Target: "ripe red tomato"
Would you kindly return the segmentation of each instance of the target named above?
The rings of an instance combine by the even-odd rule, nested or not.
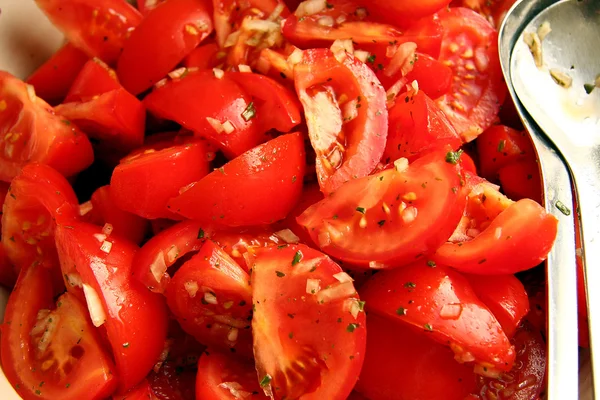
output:
[[[171,0],[150,11],[124,44],[123,51],[118,61],[117,73],[122,83],[127,90],[136,95],[144,91],[166,76],[173,69],[213,31],[210,0]]]
[[[212,69],[218,66],[220,62],[220,55],[225,55],[225,53],[219,53],[219,48],[217,44],[213,42],[205,43],[193,50],[183,61],[183,66],[189,69],[192,68],[197,68],[201,70]]]
[[[461,146],[462,142],[455,129],[433,100],[420,90],[416,93],[412,89],[397,98],[394,105],[389,112],[389,128],[387,142],[382,161],[387,164],[403,157],[411,161],[420,157],[423,153],[449,146],[452,150],[456,150]]]
[[[334,192],[347,181],[365,177],[372,172],[381,159],[385,145],[388,127],[387,119],[386,94],[372,71],[363,63],[349,54],[345,53],[336,55],[328,49],[315,49],[302,52],[302,60],[295,66],[294,75],[296,90],[304,107],[311,143],[317,155],[317,173],[321,190],[327,194]]]
[[[36,96],[32,87],[7,73],[0,70],[0,149],[2,149],[0,157],[0,180],[9,181],[16,176],[27,162],[37,162],[49,165],[62,174],[69,177],[76,174],[89,166],[93,160],[93,152],[90,142],[74,124],[55,113],[52,107]]]
[[[511,370],[515,359],[515,351],[496,318],[476,295],[469,283],[464,277],[448,268],[431,262],[422,261],[409,266],[375,274],[361,289],[361,296],[366,302],[368,311],[404,323],[422,331],[422,335],[427,335],[432,339],[449,346],[455,354],[456,361],[462,362],[475,362],[479,373],[488,375]]]
[[[542,190],[540,168],[537,160],[527,160],[514,163],[501,168],[498,172],[498,177],[503,190],[511,199],[518,200],[528,198],[536,201],[541,204],[542,202]]]
[[[233,158],[244,153],[268,139],[267,135],[260,130],[256,121],[254,107],[251,96],[232,80],[217,78],[212,70],[205,70],[185,73],[181,77],[171,80],[162,86],[156,88],[144,99],[144,103],[148,110],[160,117],[178,122],[196,134],[207,139],[225,153],[228,158]],[[197,96],[199,92],[206,93],[219,93],[215,96]]]
[[[440,60],[454,70],[454,76],[451,91],[438,99],[437,103],[453,124],[465,142],[470,142],[485,130],[490,127],[497,117],[501,105],[506,97],[507,89],[504,83],[498,55],[498,35],[496,30],[482,17],[471,10],[464,8],[453,8],[439,13],[444,32]]]
[[[76,196],[67,180],[61,175],[47,166],[38,164],[27,164],[20,173],[12,182],[3,208],[2,221],[2,245],[9,259],[18,271],[34,263],[38,263],[49,269],[56,271],[57,281],[61,282],[58,266],[58,262],[54,239],[56,221],[78,218],[79,212],[79,206]]]
[[[255,361],[261,387],[266,394],[276,399],[291,398],[345,400],[357,381],[362,366],[365,353],[366,335],[365,315],[362,311],[363,304],[358,297],[352,283],[337,264],[321,253],[304,245],[284,246],[258,250],[255,259],[251,261],[252,268],[251,283],[254,312],[252,322]]]
[[[55,237],[63,274],[72,281],[73,274],[78,274],[92,320],[96,327],[104,324],[116,364],[119,381],[118,386],[120,392],[124,392],[140,383],[152,368],[163,350],[167,331],[167,315],[165,303],[160,296],[150,292],[131,277],[132,264],[137,247],[129,242],[116,236],[107,236],[100,228],[90,224],[71,222],[57,226]],[[68,285],[68,289],[81,294],[80,287]]]
[[[392,23],[411,26],[410,25],[420,18],[425,17],[440,11],[450,3],[450,0],[428,0],[417,2],[409,0],[397,0],[392,2],[384,0],[375,0],[370,2],[369,12],[373,13],[376,17]]]
[[[162,400],[157,397],[154,393],[150,384],[147,380],[145,380],[135,387],[124,394],[115,394],[112,396],[112,400]]]
[[[204,178],[186,187],[179,196],[171,199],[167,205],[170,210],[184,217],[221,226],[247,226],[269,224],[285,218],[295,205],[302,190],[302,180],[305,168],[304,142],[300,135],[295,133],[281,136],[255,148],[238,157],[208,175]]]
[[[437,151],[427,154],[407,167],[391,168],[365,178],[352,181],[342,186],[339,190],[308,209],[298,219],[298,223],[306,228],[314,241],[328,255],[359,266],[377,269],[396,267],[412,263],[416,258],[432,253],[448,239],[460,220],[466,201],[461,189],[462,174],[460,165],[447,162],[446,157],[455,153],[444,151]]]
[[[246,398],[254,400],[265,400],[270,399],[262,393],[253,364],[220,352],[215,349],[209,348],[201,357],[198,364],[198,369],[196,381],[196,398],[206,400],[229,400],[233,398]]]
[[[118,81],[116,72],[98,58],[93,58],[85,64],[71,86],[65,99],[64,103],[89,101],[101,94],[122,88]]]
[[[367,318],[368,333],[365,363],[355,390],[363,394],[370,400],[386,400],[390,399],[401,400],[462,400],[476,389],[476,377],[469,366],[457,363],[451,350],[441,344],[436,343],[429,338],[402,323],[370,313]]]
[[[495,275],[491,276],[473,275],[465,275],[478,298],[487,306],[497,319],[508,338],[512,339],[523,319],[529,312],[529,298],[522,283],[514,275]]]
[[[91,203],[93,207],[93,212],[97,213],[100,218],[99,224],[103,225],[107,223],[112,226],[112,235],[120,236],[134,243],[139,244],[144,240],[149,226],[148,221],[134,214],[119,209],[114,202],[110,192],[112,192],[109,185],[98,188],[93,194],[91,198]]]
[[[121,209],[148,219],[165,218],[174,219],[174,214],[167,209],[169,199],[176,197],[182,189],[205,176],[208,172],[208,158],[206,146],[202,141],[170,146],[165,148],[166,143],[158,143],[147,148],[137,151],[123,159],[119,165],[114,169],[111,181],[111,194],[116,205]]]
[[[74,46],[80,49],[90,57],[97,57],[111,65],[117,60],[130,33],[142,20],[142,15],[132,6],[125,1],[121,0],[35,0],[38,7],[45,13],[52,23],[60,29]]]
[[[308,185],[305,185],[300,199],[294,208],[289,214],[287,218],[282,222],[282,226],[292,231],[299,238],[299,242],[310,246],[314,248],[314,243],[310,235],[305,228],[298,223],[297,218],[301,215],[311,206],[324,199],[324,195],[320,190],[318,184],[312,184]]]
[[[3,371],[13,387],[23,399],[55,399],[78,400],[83,398],[97,400],[104,399],[114,391],[119,377],[114,374],[114,365],[109,355],[102,347],[97,333],[89,319],[87,311],[77,298],[67,293],[58,298],[54,307],[54,292],[48,282],[51,278],[48,270],[40,266],[30,265],[23,268],[16,286],[9,298],[4,318],[1,340],[1,354]]]
[[[34,86],[37,96],[41,98],[52,105],[56,105],[62,102],[79,73],[88,60],[87,55],[68,42],[26,79],[26,83]]]
[[[247,356],[252,356],[252,334],[249,328],[252,317],[252,301],[249,275],[218,246],[211,241],[207,241],[202,247],[199,253],[183,264],[173,277],[166,289],[166,296],[169,307],[185,331],[197,339],[200,343],[227,351],[235,351]]]
[[[136,4],[139,11],[145,16],[160,4],[166,0],[136,0]]]
[[[519,161],[530,160],[535,160],[535,153],[527,132],[523,130],[519,131],[503,125],[496,125],[491,127],[478,137],[476,142],[481,176],[492,181],[496,181],[498,171],[504,167]]]

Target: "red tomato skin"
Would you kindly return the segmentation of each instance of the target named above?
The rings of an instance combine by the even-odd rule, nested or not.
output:
[[[301,215],[311,206],[324,199],[324,196],[317,184],[312,184],[308,185],[305,185],[300,199],[294,208],[289,214],[282,224],[285,228],[290,229],[295,235],[299,237],[300,243],[302,243],[313,247],[315,244],[306,229],[297,222],[297,218]]]
[[[361,393],[370,400],[386,400],[390,399],[403,400],[462,400],[476,389],[476,377],[469,366],[457,363],[451,350],[441,344],[435,343],[429,338],[402,323],[370,313],[367,317],[367,326],[368,332],[365,362],[355,390]]]
[[[440,264],[431,268],[426,262],[422,261],[409,266],[379,273],[372,277],[361,289],[361,296],[366,302],[368,311],[400,322],[419,330],[425,335],[438,342],[451,347],[455,354],[456,359],[465,362],[474,361],[479,364],[485,363],[500,371],[508,371],[512,368],[515,358],[515,351],[497,320],[491,312],[477,296],[466,279],[458,273]]]
[[[389,110],[389,128],[386,146],[382,160],[385,165],[403,157],[413,161],[426,152],[449,146],[454,151],[461,147],[462,141],[453,126],[436,104],[426,94],[419,90],[415,95],[413,91],[400,95],[396,100],[396,104]]]
[[[110,65],[116,62],[130,33],[142,20],[142,15],[132,6],[125,1],[119,0],[106,0],[99,2],[92,0],[36,0],[36,4],[43,11],[53,24],[59,28],[73,45],[91,57],[97,57]]]
[[[230,390],[221,386],[222,383],[230,383],[235,382],[241,385],[238,390],[252,394],[246,398],[253,400],[267,400],[269,398],[263,394],[259,384],[253,364],[220,352],[215,349],[209,348],[201,357],[198,364],[198,369],[196,381],[196,398],[206,400],[229,400],[234,398]]]
[[[529,298],[522,283],[514,275],[497,275],[489,276],[464,274],[475,293],[483,303],[487,306],[497,319],[508,338],[512,339],[523,319],[529,312]]]
[[[257,111],[256,117],[263,131],[274,129],[280,132],[289,132],[295,127],[301,123],[302,119],[300,112],[301,105],[297,98],[296,94],[273,79],[266,76],[253,73],[230,72],[226,74],[226,77],[234,81],[255,100]]]
[[[63,103],[88,101],[98,95],[118,89],[122,87],[118,81],[115,71],[99,59],[95,58],[85,64],[71,86],[67,95]]]
[[[148,110],[159,117],[175,121],[179,123],[199,136],[204,137],[221,150],[230,159],[242,154],[260,144],[268,139],[264,132],[260,131],[255,119],[245,120],[242,115],[252,101],[250,96],[243,91],[236,83],[228,79],[217,79],[211,70],[191,72],[184,77],[169,81],[164,85],[154,90],[144,99],[144,103]],[[221,123],[228,121],[233,125],[234,131],[229,134],[218,133],[207,118],[212,118]],[[215,96],[198,96],[197,93],[219,93]]]
[[[155,395],[148,381],[149,380],[144,380],[138,385],[124,394],[113,394],[112,400],[162,400],[155,396]]]
[[[124,44],[123,51],[118,61],[117,72],[122,85],[133,94],[137,95],[149,88],[163,78],[172,70],[213,31],[211,15],[212,8],[209,0],[172,0],[159,5],[148,14]]]
[[[34,86],[37,96],[41,98],[50,104],[55,105],[62,102],[79,73],[88,60],[88,56],[71,44],[67,43],[62,47],[48,60],[29,76],[25,82]]]
[[[249,328],[252,314],[252,294],[249,284],[250,276],[217,245],[211,241],[207,241],[196,255],[186,262],[174,275],[165,292],[169,308],[175,316],[183,329],[200,343],[226,351],[234,351],[238,354],[252,357],[252,334]],[[216,299],[217,304],[208,303],[206,293],[212,293]],[[222,322],[217,316],[233,319],[233,323]],[[230,333],[235,329],[235,340],[229,339]],[[190,282],[196,283],[194,289],[188,288]],[[208,316],[209,312],[216,313],[214,317]],[[232,304],[228,307],[224,306],[228,302]]]
[[[296,90],[304,108],[305,114],[309,115],[307,121],[311,143],[317,154],[317,173],[321,190],[326,194],[332,193],[346,182],[353,179],[358,179],[369,175],[381,160],[385,146],[388,127],[388,117],[385,92],[373,73],[364,63],[350,55],[345,56],[342,61],[338,61],[329,49],[311,49],[303,52],[303,60],[295,67],[294,74]],[[337,95],[342,96],[343,91],[350,90],[352,95],[348,95],[351,99],[356,97],[356,117],[344,125],[340,108],[337,101],[327,98],[330,103],[327,110],[322,109],[322,100],[318,100],[309,93],[312,89],[316,90],[326,82],[339,86]],[[340,145],[337,141],[341,131],[345,134],[344,155],[337,158],[337,165],[332,165],[333,151]],[[324,96],[331,96],[330,89]],[[336,114],[334,119],[331,113]]]
[[[131,156],[123,159],[120,165],[115,168],[111,180],[111,194],[114,202],[120,209],[149,219],[164,218],[173,218],[173,214],[166,208],[170,198],[176,197],[182,188],[204,177],[208,172],[208,162],[205,145],[201,141],[182,145],[175,145],[162,150],[155,151]]]
[[[73,122],[91,137],[106,142],[111,146],[123,151],[134,149],[143,144],[145,129],[146,111],[141,101],[122,88],[102,94],[88,101],[82,102],[65,103],[56,107],[56,112]]]
[[[540,169],[537,160],[526,160],[507,165],[498,171],[498,177],[502,188],[508,197],[514,200],[519,200],[525,198],[531,199],[541,204],[542,202],[542,190],[540,173]]]
[[[558,221],[553,215],[547,214],[543,207],[531,199],[523,199],[510,206],[498,215],[485,230],[471,240],[460,243],[445,243],[431,257],[435,262],[445,265],[450,265],[461,272],[484,275],[497,275],[512,274],[533,268],[545,260],[554,243],[557,233]]]
[[[57,172],[45,165],[31,163],[26,165],[18,176],[13,180],[4,204],[2,218],[2,244],[7,256],[17,271],[36,262],[49,269],[57,270],[58,262],[53,236],[55,228],[55,221],[78,218],[79,212],[79,205],[76,196],[67,180]]]
[[[0,115],[0,145],[3,150],[0,160],[0,180],[9,181],[15,177],[27,162],[36,162],[46,164],[68,177],[75,175],[92,164],[94,156],[92,147],[86,136],[76,127],[62,117],[56,114],[52,107],[39,98],[30,96],[26,84],[8,73],[0,71],[0,86],[4,109]],[[20,135],[7,135],[14,132],[20,133]]]
[[[399,0],[391,2],[384,0],[376,0],[370,3],[369,12],[373,13],[376,17],[394,24],[406,25],[410,26],[416,20],[423,17],[426,17],[436,12],[441,10],[449,4],[451,0],[429,0],[418,2],[407,0]]]
[[[269,224],[285,218],[295,205],[302,191],[302,179],[305,169],[304,143],[300,134],[294,133],[281,136],[251,150],[231,161],[221,168],[212,172],[204,178],[190,185],[177,197],[170,200],[168,204],[169,209],[183,217],[217,225],[235,227]]]
[[[118,235],[130,241],[139,245],[144,239],[148,230],[149,225],[148,221],[134,214],[122,210],[117,207],[112,198],[110,186],[109,185],[98,188],[93,194],[91,198],[91,202],[95,211],[99,213],[103,224],[107,223],[112,225],[112,235]]]
[[[535,160],[535,153],[528,135],[524,130],[518,131],[509,127],[501,125],[496,125],[491,127],[478,137],[476,142],[479,159],[480,170],[483,177],[491,181],[496,181],[498,177],[497,175],[499,170],[508,165],[519,161],[530,160]]]
[[[183,66],[187,68],[197,68],[202,70],[214,68],[218,66],[220,62],[218,57],[219,49],[218,45],[215,43],[206,43],[194,49],[183,61]]]
[[[469,9],[463,8],[453,8],[438,13],[445,33],[442,43],[442,49],[439,59],[453,69],[454,74],[451,91],[436,100],[438,104],[453,124],[465,142],[469,142],[473,140],[495,122],[501,105],[504,101],[507,91],[503,78],[497,48],[498,44],[497,31],[481,16]],[[453,48],[458,44],[458,49]]]
[[[9,298],[5,313],[0,345],[3,371],[9,381],[24,400],[42,399],[51,400],[55,399],[74,400],[85,398],[96,400],[104,399],[114,391],[117,385],[117,377],[113,374],[114,365],[110,357],[101,347],[98,336],[92,324],[87,318],[88,313],[84,305],[68,293],[59,298],[65,303],[61,307],[72,307],[70,315],[81,320],[81,342],[76,342],[85,350],[82,358],[78,360],[71,372],[57,383],[51,373],[56,370],[46,373],[40,368],[41,362],[35,358],[36,349],[30,338],[30,333],[36,323],[39,310],[52,308],[54,296],[54,292],[48,282],[51,278],[49,271],[43,267],[31,265],[23,268],[16,285]],[[69,389],[64,389],[67,382]],[[46,382],[43,386],[39,382]]]
[[[166,0],[136,0],[137,9],[145,16],[151,11],[155,8],[161,3],[165,1]]]
[[[102,235],[101,228],[85,223],[73,223],[69,225],[58,225],[55,236],[62,270],[65,274],[75,265],[83,283],[88,285],[97,293],[107,318],[105,323],[108,339],[112,348],[119,380],[118,388],[122,393],[139,384],[153,367],[164,348],[167,330],[168,318],[164,300],[159,296],[150,292],[131,277],[132,264],[137,247],[129,242],[116,236],[104,239],[112,244],[108,253],[102,250],[96,235]]]

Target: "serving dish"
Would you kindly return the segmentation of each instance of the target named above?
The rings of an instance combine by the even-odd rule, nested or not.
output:
[[[2,0],[0,15],[0,70],[5,70],[23,79],[53,53],[64,41],[62,35],[57,31],[37,8],[33,0]],[[18,400],[19,397],[0,371],[0,399],[7,400]],[[582,392],[580,399],[591,399],[590,382],[585,372],[589,370],[589,365],[584,364],[582,368],[581,388]],[[8,295],[7,291],[0,289],[0,318],[2,317]]]

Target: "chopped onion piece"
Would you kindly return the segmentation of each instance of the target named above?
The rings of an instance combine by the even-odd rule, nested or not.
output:
[[[356,99],[353,100],[348,102],[342,105],[342,112],[343,122],[346,123],[350,122],[356,118],[358,117],[358,109],[357,107],[358,103]]]
[[[224,382],[220,384],[219,383],[218,387],[228,390],[234,398],[239,400],[248,398],[253,395],[252,394],[251,392],[244,391],[242,385],[237,382]]]
[[[366,51],[362,50],[355,50],[354,53],[354,57],[358,59],[364,63],[366,63],[368,58],[370,55],[370,53]]]
[[[164,348],[159,356],[157,361],[153,368],[154,372],[158,373],[163,364],[166,360],[169,354],[171,345],[173,341],[172,339],[167,339],[165,342]]]
[[[295,244],[299,243],[299,237],[294,234],[290,229],[285,229],[274,233],[275,236],[279,238],[285,242],[289,244]]]
[[[419,90],[418,80],[414,80],[411,82],[411,86],[414,91],[414,95],[418,94]]]
[[[223,130],[226,134],[230,134],[235,131],[235,128],[231,121],[227,120],[222,125]]]
[[[221,123],[221,122],[214,118],[210,117],[206,117],[207,122],[212,126],[215,131],[219,134],[223,133],[224,129],[222,124]]]
[[[214,76],[218,79],[222,79],[224,76],[224,71],[222,69],[218,68],[213,68],[213,72]]]
[[[93,235],[98,241],[98,242],[102,243],[106,240],[107,236],[104,234],[95,234]]]
[[[239,72],[247,73],[251,73],[252,71],[251,67],[247,65],[243,64],[239,64],[238,67]]]
[[[293,67],[294,66],[299,63],[302,62],[303,58],[303,51],[297,48],[290,54],[290,55],[287,60],[288,64]]]
[[[328,232],[320,232],[318,236],[318,243],[321,248],[329,246],[332,242],[330,233]]]
[[[182,67],[168,73],[168,76],[172,79],[176,79],[180,78],[186,73],[187,69],[188,68]]]
[[[408,169],[409,165],[409,162],[407,158],[400,158],[395,161],[394,162],[394,166],[397,172],[404,172]]]
[[[168,81],[168,79],[166,78],[164,78],[155,83],[154,87],[157,89],[158,89],[166,85]]]
[[[340,272],[338,273],[333,275],[334,278],[340,282],[344,283],[347,282],[353,282],[354,280],[352,277],[345,272]]]
[[[112,233],[113,229],[113,225],[109,223],[107,223],[103,226],[102,233],[104,234],[108,237]]]
[[[218,301],[216,295],[211,291],[206,291],[204,294],[204,299],[208,304],[217,305],[218,303]]]
[[[334,54],[341,53],[343,52],[353,54],[354,52],[354,47],[353,43],[351,39],[338,39],[333,42],[330,49]]]
[[[402,215],[403,222],[407,224],[411,223],[416,219],[418,211],[415,207],[410,206],[403,210]]]
[[[174,245],[173,244],[167,253],[167,262],[171,264],[172,263],[178,258],[179,254],[179,250],[177,246]]]
[[[556,84],[564,88],[570,88],[572,85],[573,80],[571,76],[557,68],[550,68],[549,72],[552,78]]]
[[[241,34],[241,31],[238,30],[238,31],[233,32],[227,36],[223,47],[226,48],[234,46],[237,42]]]
[[[440,317],[443,319],[448,319],[455,320],[459,318],[462,312],[462,308],[463,308],[461,304],[445,304],[440,311]]]
[[[393,55],[389,65],[384,71],[384,76],[390,77],[400,72],[404,76],[408,74],[413,68],[416,54],[417,44],[413,42],[406,42],[399,45]]]
[[[542,42],[545,38],[552,30],[548,21],[545,21],[538,27],[537,32],[538,36],[540,40]]]
[[[333,301],[354,295],[356,291],[352,282],[346,282],[333,285],[327,289],[321,290],[317,295],[317,299],[319,303]]]
[[[161,282],[161,281],[167,270],[167,265],[166,265],[163,252],[162,251],[157,254],[155,261],[150,265],[150,270],[157,283]]]
[[[106,320],[106,314],[104,308],[98,295],[96,291],[90,286],[86,284],[83,284],[83,290],[91,320],[96,328],[104,324]]]
[[[494,235],[495,239],[499,240],[501,238],[502,234],[502,227],[497,227],[495,230]]]
[[[227,315],[214,315],[214,319],[218,322],[226,325],[240,329],[245,329],[249,326],[250,326],[249,322],[245,319],[237,319]]]
[[[243,20],[242,28],[249,31],[263,32],[264,33],[269,32],[276,31],[280,29],[280,24],[272,21],[264,20],[260,20],[247,18]]]
[[[306,289],[306,293],[309,294],[318,294],[321,289],[320,284],[320,280],[318,279],[307,279]]]
[[[496,379],[500,377],[502,374],[502,372],[491,365],[487,365],[487,362],[486,365],[475,364],[474,368],[474,372],[479,375],[487,377],[492,379]]]
[[[26,83],[26,87],[28,98],[29,96],[30,101],[35,102],[37,97],[36,94],[34,86],[27,84]]]
[[[335,22],[339,25],[345,23],[347,19],[347,16],[343,14],[341,14],[341,15],[337,17]]]
[[[185,289],[188,293],[190,297],[191,298],[195,298],[199,288],[198,285],[199,284],[195,281],[188,281],[184,283],[184,287]]]
[[[77,273],[71,273],[65,275],[68,284],[72,286],[73,287],[82,287],[82,281],[80,275]]]
[[[92,205],[91,201],[87,201],[87,202],[80,204],[79,209],[80,216],[83,216],[93,210],[93,203]]]
[[[362,310],[361,309],[361,305],[359,304],[359,300],[354,298],[351,298],[344,301],[344,311],[348,311],[352,315],[354,319],[357,319],[359,314]]]
[[[304,261],[302,261],[295,266],[293,270],[293,275],[298,275],[311,272],[323,261],[326,259],[326,256],[323,256],[319,257]]]
[[[317,21],[318,25],[325,27],[333,27],[335,23],[335,20],[330,16],[322,16],[324,17],[320,17]]]
[[[238,328],[232,328],[229,332],[227,337],[228,341],[232,342],[236,342],[238,338],[239,332]]]
[[[324,10],[325,10],[327,5],[326,0],[308,0],[299,4],[295,12],[295,16],[299,18],[312,15],[319,13]]]
[[[108,254],[111,252],[113,243],[105,240],[102,244],[100,248],[100,250]]]
[[[372,269],[378,270],[381,269],[385,269],[386,267],[386,265],[382,263],[375,261],[370,261],[369,264],[369,268]]]
[[[47,324],[45,325],[45,329],[38,343],[38,349],[40,353],[44,353],[47,349],[51,342],[59,322],[59,316],[51,313],[52,317],[47,319]]]
[[[282,13],[285,9],[285,7],[283,3],[278,3],[271,14],[267,19],[269,21],[274,21],[278,20]]]

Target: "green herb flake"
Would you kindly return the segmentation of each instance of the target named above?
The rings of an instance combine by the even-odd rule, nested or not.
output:
[[[247,122],[256,117],[256,109],[254,105],[254,102],[250,102],[246,108],[242,113],[241,115],[243,119]]]
[[[277,276],[280,278],[285,277],[286,275],[286,274],[280,271],[275,271]]]
[[[294,335],[293,332],[290,332],[288,335],[289,338],[292,339],[293,339]]]
[[[446,162],[451,164],[456,165],[460,159],[461,156],[463,152],[462,150],[459,150],[456,152],[451,151],[446,154],[445,160]]]
[[[374,63],[376,59],[376,55],[374,54],[371,55],[367,57],[367,62],[370,63]]]
[[[431,268],[436,267],[436,263],[434,261],[430,260],[428,261],[427,262],[427,266],[431,267],[433,267]]]
[[[301,251],[299,249],[295,254],[292,261],[291,265],[294,266],[298,264],[302,259],[303,255]]]
[[[324,3],[326,4],[326,8],[329,9],[333,9],[334,7],[334,5],[328,2]]]
[[[399,307],[396,311],[396,314],[400,316],[405,316],[407,314],[407,310],[403,307]]]
[[[270,384],[272,380],[272,377],[268,374],[267,374],[261,379],[260,384],[261,385],[259,386],[264,387]]]
[[[585,83],[583,86],[585,91],[588,95],[592,93],[596,86],[594,85],[596,84]]]
[[[429,332],[433,331],[433,330],[432,326],[428,323],[427,322],[424,326],[425,330],[429,331]]]
[[[359,311],[363,312],[365,307],[366,301],[364,301],[358,300],[357,302],[359,309]]]
[[[352,333],[359,327],[359,324],[355,323],[351,323],[346,327],[347,332]]]
[[[383,227],[386,221],[387,220],[380,220],[379,222],[378,220],[378,225],[381,227]]]
[[[357,207],[356,210],[358,212],[362,214],[365,214],[366,211],[365,208],[361,207]]]
[[[205,233],[203,229],[201,228],[200,227],[197,237],[197,239],[203,239],[205,237]]]
[[[67,120],[62,120],[62,123],[68,126],[72,125],[71,124],[71,121]]]
[[[413,282],[406,282],[404,285],[405,288],[415,288],[416,286],[417,285]]]
[[[556,208],[560,211],[566,216],[570,216],[571,215],[571,211],[564,203],[559,200],[555,204]]]
[[[504,140],[500,140],[497,147],[497,152],[502,153],[504,149],[506,144],[506,140],[502,139]]]

